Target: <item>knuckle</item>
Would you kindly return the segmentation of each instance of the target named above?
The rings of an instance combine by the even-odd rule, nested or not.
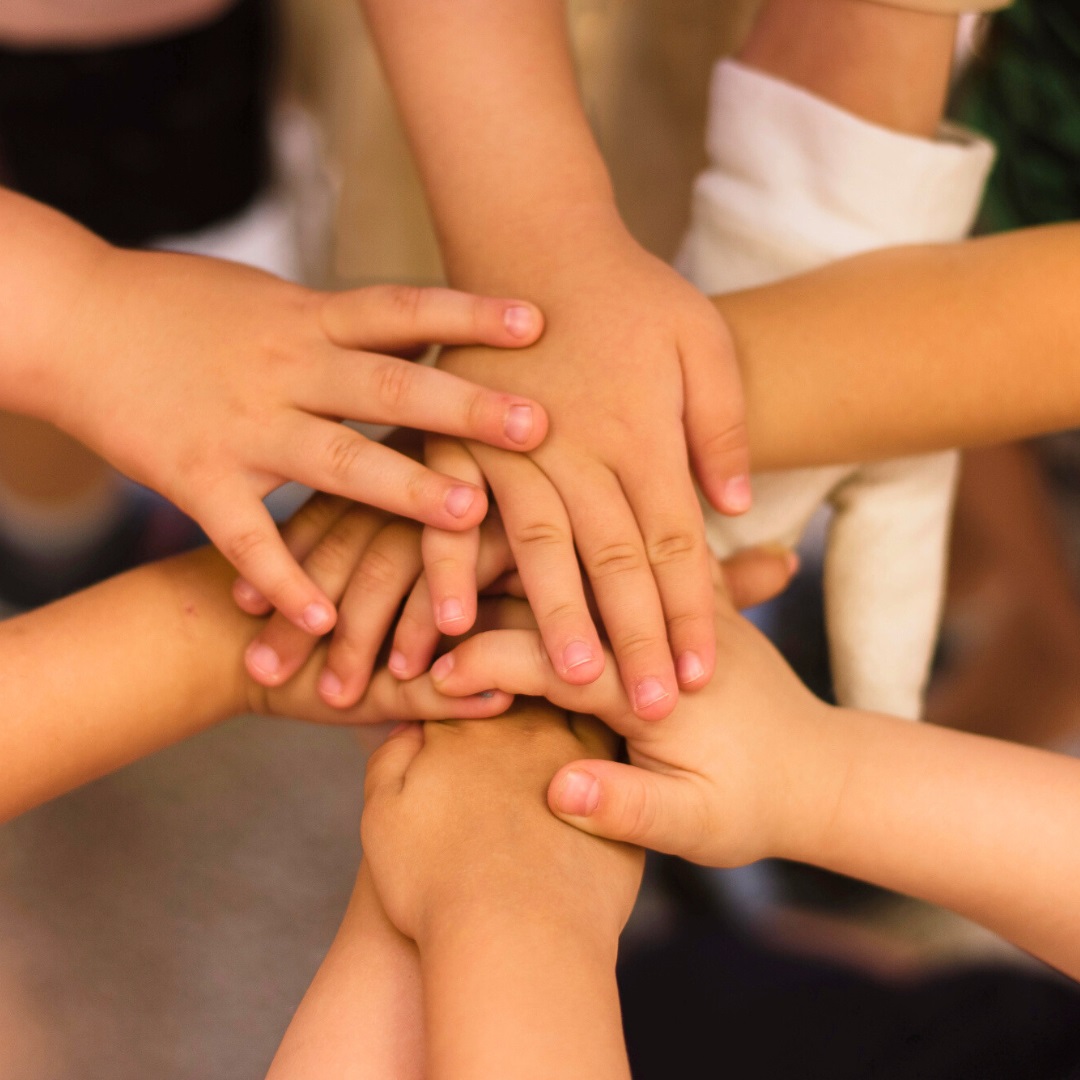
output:
[[[591,553],[588,563],[591,577],[602,579],[641,571],[645,564],[644,553],[636,544],[623,541],[615,541],[601,546]]]
[[[705,542],[691,531],[680,529],[664,533],[647,541],[647,555],[649,563],[654,567],[687,560],[700,554]]]
[[[683,612],[671,615],[667,620],[669,638],[677,634],[688,637],[699,633],[703,635],[709,633],[712,627],[712,620],[708,615],[697,612]]]
[[[386,304],[399,319],[408,323],[412,323],[418,320],[424,301],[424,292],[420,287],[404,285],[391,285],[386,287]]]
[[[293,517],[290,524],[293,532],[299,527],[318,529],[328,526],[336,519],[348,502],[344,497],[325,495],[320,493],[307,501]]]
[[[386,553],[377,549],[368,549],[361,560],[354,577],[357,587],[363,592],[387,591],[401,584],[401,574],[399,561]]]
[[[341,531],[332,531],[323,538],[308,560],[308,568],[320,572],[333,572],[350,563],[355,555],[356,543]]]
[[[376,394],[382,403],[391,408],[399,408],[407,404],[413,395],[417,369],[405,361],[390,359],[378,364],[372,375]]]
[[[656,806],[649,789],[636,777],[627,787],[623,797],[620,816],[620,831],[625,835],[631,837],[649,836],[656,822]]]
[[[707,457],[726,455],[735,452],[745,452],[748,445],[748,437],[746,425],[740,420],[719,430],[711,431],[700,438],[698,449],[700,453]]]
[[[240,566],[255,561],[267,550],[268,544],[267,537],[263,531],[256,529],[243,529],[228,536],[224,541],[222,549],[227,558],[235,565]]]
[[[555,523],[544,521],[530,521],[516,528],[513,533],[514,541],[526,548],[542,548],[563,545],[568,542],[569,537],[565,529]]]
[[[493,394],[481,388],[477,388],[469,393],[465,414],[467,427],[470,432],[479,433],[485,432],[490,428],[493,409]]]
[[[659,648],[666,649],[658,637],[643,629],[635,628],[623,628],[619,635],[612,634],[614,648],[620,660],[620,666],[628,660],[652,653]]]
[[[347,482],[359,471],[367,455],[367,445],[364,439],[346,428],[342,428],[341,433],[336,435],[329,444],[326,451],[326,464],[330,475],[339,482]]]
[[[534,604],[538,619],[547,625],[576,622],[587,616],[582,607],[568,600],[559,600],[543,605]]]

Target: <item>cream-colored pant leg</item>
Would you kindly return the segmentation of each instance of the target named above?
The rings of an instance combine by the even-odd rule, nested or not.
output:
[[[710,166],[695,183],[691,223],[675,265],[696,285],[709,294],[754,286],[866,250],[894,244],[951,241],[965,236],[971,226],[994,153],[987,141],[946,124],[935,141],[915,138],[871,125],[798,88],[732,61],[721,61],[713,74],[707,139]],[[835,685],[842,704],[917,717],[937,630],[957,457],[948,453],[866,465],[755,475],[755,508],[741,519],[724,518],[705,506],[709,543],[718,555],[766,541],[796,542],[821,502],[834,506],[826,554],[826,616]]]

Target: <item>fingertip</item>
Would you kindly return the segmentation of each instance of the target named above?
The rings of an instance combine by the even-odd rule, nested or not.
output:
[[[638,681],[630,690],[630,699],[633,703],[633,711],[641,720],[654,721],[665,719],[673,711],[678,699],[678,690],[656,676],[649,676]]]
[[[579,818],[588,818],[595,812],[599,804],[601,793],[600,782],[596,776],[579,766],[570,766],[560,771],[553,779],[549,787],[548,798],[550,808],[558,815]]]
[[[753,502],[752,488],[749,475],[741,474],[730,478],[723,483],[720,488],[718,509],[727,515],[734,516],[742,515],[750,510]]]
[[[497,690],[487,690],[463,699],[453,699],[468,704],[469,718],[480,719],[494,718],[502,714],[513,704],[514,696],[508,693]]]
[[[247,614],[255,616],[264,616],[272,610],[272,606],[259,590],[244,578],[240,577],[234,581],[232,587],[232,594],[237,606]]]
[[[509,301],[503,310],[502,323],[510,344],[518,347],[530,345],[538,339],[543,330],[544,322],[542,312],[534,305],[524,301]]]
[[[331,630],[336,622],[337,615],[336,608],[326,600],[313,600],[304,606],[296,616],[290,617],[290,621],[305,633],[318,636],[322,636]]]
[[[688,649],[679,656],[676,662],[676,672],[679,683],[682,688],[689,689],[703,685],[707,682],[711,672],[699,652]]]
[[[566,644],[559,655],[560,661],[558,668],[559,674],[563,681],[573,685],[584,685],[595,681],[602,674],[605,665],[603,652],[598,643],[591,644],[581,639]]]
[[[463,530],[477,526],[486,515],[488,507],[486,493],[479,488],[471,485],[457,484],[449,489],[444,498],[444,508],[449,517],[448,521],[439,525],[453,530]]]
[[[248,673],[256,682],[263,686],[274,687],[280,684],[283,680],[283,672],[281,660],[277,652],[270,646],[257,638],[251,642],[245,651],[245,666]]]
[[[336,706],[343,704],[340,699],[344,688],[342,680],[327,666],[320,674],[317,683],[317,690],[321,697],[329,704]]]

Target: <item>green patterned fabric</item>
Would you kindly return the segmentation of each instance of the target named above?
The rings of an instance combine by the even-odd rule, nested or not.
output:
[[[989,38],[961,88],[954,111],[957,118],[988,135],[998,144],[1000,157],[992,175],[980,220],[980,231],[994,231],[1080,218],[1080,0],[1019,0],[1015,7],[994,16]]]

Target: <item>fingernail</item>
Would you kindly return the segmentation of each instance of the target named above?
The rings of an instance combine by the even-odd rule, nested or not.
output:
[[[747,475],[740,475],[729,480],[724,487],[722,495],[722,504],[725,512],[737,514],[749,510],[752,502],[752,495],[750,479]]]
[[[250,666],[263,674],[270,676],[276,676],[280,669],[280,658],[274,649],[264,643],[254,643],[247,649],[247,659]]]
[[[430,670],[431,677],[437,681],[445,679],[453,669],[455,661],[452,654],[447,653],[434,662]]]
[[[405,655],[400,651],[395,649],[391,651],[387,661],[387,666],[392,673],[398,676],[404,676],[407,670],[407,661]]]
[[[530,337],[535,332],[535,315],[530,308],[523,306],[511,306],[504,312],[504,325],[512,336],[523,339]]]
[[[341,679],[328,669],[324,669],[318,680],[318,689],[321,695],[329,697],[337,697],[341,694],[343,687]]]
[[[793,576],[798,572],[800,565],[800,560],[797,553],[789,550],[786,558],[787,568],[789,575]]]
[[[662,683],[657,678],[646,678],[636,685],[635,692],[635,708],[640,710],[648,707],[670,696]]]
[[[321,634],[330,627],[333,617],[332,612],[320,604],[309,604],[302,613],[302,621],[305,627],[313,633]]]
[[[460,518],[465,516],[473,504],[475,497],[475,489],[467,487],[458,486],[450,489],[445,499],[445,505],[448,512],[455,517]]]
[[[254,586],[244,579],[238,579],[234,585],[234,592],[237,598],[242,601],[251,604],[259,603],[264,599],[262,595]]]
[[[699,655],[692,651],[683,652],[677,662],[677,671],[680,683],[691,683],[701,678],[706,671]]]
[[[593,653],[589,646],[583,641],[575,641],[566,646],[563,655],[564,672],[590,662],[593,658]]]
[[[583,771],[571,770],[563,777],[556,796],[557,805],[562,812],[579,817],[589,816],[596,810],[600,797],[600,786],[595,777]]]
[[[480,692],[477,696],[482,699],[487,700],[494,698],[496,691],[492,690],[485,690],[487,691]]]
[[[438,621],[440,626],[445,624],[458,622],[464,619],[464,610],[460,601],[455,598],[449,598],[439,603],[438,616]]]
[[[508,411],[504,427],[505,434],[512,441],[523,445],[531,436],[533,429],[533,411],[530,405],[511,405]]]

